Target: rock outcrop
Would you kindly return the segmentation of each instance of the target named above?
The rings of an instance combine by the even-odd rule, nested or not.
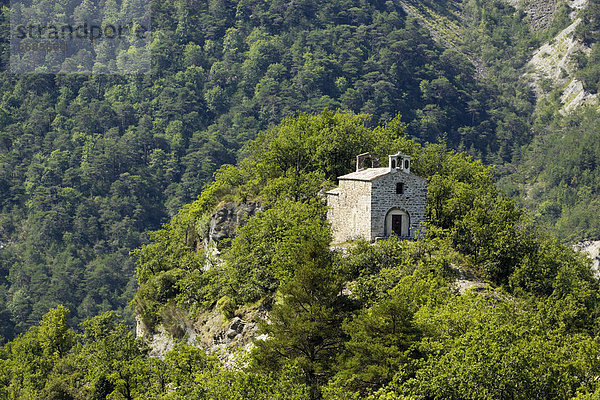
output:
[[[577,66],[573,59],[573,55],[577,53],[589,53],[590,49],[577,40],[574,35],[577,26],[581,23],[581,19],[576,17],[576,12],[572,14],[573,23],[562,31],[558,35],[535,51],[527,66],[529,70],[524,76],[530,81],[538,99],[543,97],[547,94],[547,90],[544,86],[548,83],[554,88],[561,90],[561,101],[563,105],[560,111],[563,114],[567,114],[584,104],[598,104],[597,95],[586,92],[581,82],[575,78]],[[568,4],[575,11],[585,6],[586,1],[572,1]]]
[[[244,226],[248,219],[261,209],[260,203],[254,202],[242,203],[238,204],[234,202],[228,202],[218,208],[216,212],[211,216],[208,233],[206,238],[209,246],[214,247],[219,251],[229,246],[230,240],[235,237],[237,231],[240,227]]]
[[[587,253],[593,262],[593,270],[596,276],[600,278],[600,240],[586,240],[573,245],[573,247],[575,250]]]
[[[173,304],[168,304],[161,313],[161,323],[153,329],[148,329],[139,317],[137,321],[136,335],[144,339],[149,345],[151,349],[150,356],[162,357],[178,343],[182,342],[202,347],[212,354],[216,354],[225,362],[232,360],[238,349],[247,348],[252,345],[251,341],[256,335],[258,321],[267,316],[267,311],[262,305],[237,311],[230,319],[224,316],[222,311],[217,307],[191,316],[188,312]],[[261,210],[261,205],[257,202],[238,203],[228,202],[219,207],[210,217],[208,230],[204,239],[204,245],[209,254],[205,268],[209,269],[216,263],[222,262],[218,254],[230,245],[230,241],[237,235],[238,230],[246,224],[249,218]]]
[[[204,348],[208,353],[216,355],[224,361],[231,361],[240,349],[249,350],[252,346],[252,340],[257,337],[258,323],[261,319],[268,319],[268,312],[262,304],[255,307],[237,311],[233,318],[227,319],[218,308],[203,312],[191,319],[181,310],[173,310],[168,329],[164,324],[157,327],[152,332],[144,326],[143,322],[138,318],[136,332],[137,337],[143,338],[150,346],[150,355],[161,358],[178,343],[182,342]]]
[[[507,2],[516,8],[524,11],[527,16],[527,19],[532,29],[537,31],[542,30],[549,26],[555,15],[562,5],[564,1],[554,0],[507,0]]]

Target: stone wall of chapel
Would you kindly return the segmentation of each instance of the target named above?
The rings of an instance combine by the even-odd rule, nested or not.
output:
[[[408,174],[398,171],[381,177],[372,181],[371,194],[371,205],[372,217],[370,223],[371,232],[368,236],[373,240],[378,237],[385,237],[385,218],[388,212],[394,208],[400,208],[406,211],[410,217],[410,236],[412,239],[420,227],[420,224],[426,220],[426,208],[427,182],[425,179],[413,174]],[[396,194],[396,183],[404,183],[404,194]]]
[[[359,237],[363,237],[367,240],[374,240],[371,236],[371,182],[348,180],[339,180],[339,195],[327,194],[327,202],[329,207],[328,212],[328,220],[332,223],[333,239],[333,243],[339,243]]]

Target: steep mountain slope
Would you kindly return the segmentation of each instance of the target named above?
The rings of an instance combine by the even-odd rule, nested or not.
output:
[[[498,150],[510,164],[497,159],[488,160],[498,166],[501,179],[501,187],[533,211],[537,222],[555,230],[564,241],[574,241],[599,238],[597,197],[600,193],[598,183],[593,177],[598,175],[596,162],[591,161],[599,156],[595,144],[599,139],[595,125],[598,121],[597,98],[599,77],[598,64],[600,51],[598,46],[598,1],[513,1],[483,5],[475,1],[453,2],[449,5],[443,2],[405,2],[403,6],[425,25],[441,45],[459,49],[483,72],[477,76],[497,93],[502,93],[503,101],[488,106],[503,108],[498,126],[510,129],[513,135],[523,138],[509,156],[502,149]],[[508,103],[514,108],[509,112],[504,108]],[[516,92],[506,87],[520,88]],[[490,25],[494,27],[485,34]]]
[[[598,22],[600,15],[598,2],[591,0],[587,2],[570,2],[574,9],[569,13],[573,22],[535,52],[529,64],[529,70],[525,77],[531,81],[538,97],[536,109],[530,129],[535,139],[518,153],[511,167],[504,169],[501,185],[534,212],[535,221],[550,227],[566,242],[575,242],[586,239],[596,239],[600,237],[598,222],[600,183],[596,178],[599,172],[596,160],[600,153],[597,144],[600,139],[597,125],[600,120],[597,101],[598,63]]]
[[[240,166],[224,169],[198,200],[185,208],[155,236],[155,242],[139,250],[138,277],[141,285],[134,302],[146,336],[156,351],[167,350],[166,359],[177,353],[176,342],[194,343],[234,365],[236,358],[249,366],[248,370],[286,378],[285,367],[296,366],[294,376],[311,390],[307,398],[337,400],[350,398],[399,399],[408,395],[437,398],[480,398],[483,390],[511,393],[496,398],[530,398],[535,392],[549,398],[570,398],[575,392],[586,393],[596,388],[575,379],[557,383],[556,375],[571,377],[589,364],[573,364],[582,353],[572,350],[573,343],[597,339],[594,321],[600,304],[591,261],[530,224],[525,213],[497,191],[491,168],[440,145],[420,146],[406,138],[398,122],[372,129],[365,127],[363,118],[342,113],[327,112],[288,119],[253,142],[251,155]],[[367,144],[369,151],[381,157],[390,146],[412,156],[411,171],[427,178],[429,185],[427,200],[429,223],[413,241],[392,237],[372,244],[360,239],[330,248],[332,238],[322,199],[323,188],[331,187],[336,176],[352,170],[352,164],[342,161]],[[263,210],[248,217],[247,223],[237,230],[220,255],[220,262],[207,264],[203,243],[209,242],[207,218],[217,220],[223,208],[231,208],[230,202],[261,202]],[[537,373],[556,362],[550,377]],[[595,357],[600,350],[595,344],[585,356]],[[456,382],[469,382],[464,389],[455,389]],[[232,357],[235,347],[245,350]]]
[[[581,81],[576,78],[577,66],[574,56],[578,53],[589,54],[590,50],[574,38],[575,31],[581,22],[579,17],[573,23],[554,38],[536,51],[528,65],[533,70],[526,78],[531,80],[539,99],[545,94],[544,85],[548,91],[548,84],[553,88],[563,88],[561,94],[561,101],[564,105],[560,112],[567,113],[584,104],[597,104],[597,95],[586,92]]]
[[[583,1],[570,1],[569,5],[571,9],[570,17],[573,21],[571,24],[534,52],[533,56],[528,65],[530,70],[525,78],[531,80],[538,98],[544,96],[548,91],[555,88],[561,90],[562,113],[567,113],[584,104],[597,104],[597,95],[590,93],[584,89],[583,84],[576,76],[579,66],[575,58],[579,54],[589,54],[591,49],[575,36],[578,27],[582,21],[578,11],[584,8],[587,2]]]
[[[444,140],[451,146],[493,160],[508,160],[513,150],[530,139],[520,133],[530,102],[513,102],[513,96],[505,90],[476,80],[472,64],[462,55],[476,52],[446,49],[431,38],[429,32],[394,2],[346,0],[331,1],[311,0],[299,3],[250,1],[207,2],[178,0],[173,2],[152,1],[155,32],[151,46],[154,58],[151,74],[144,76],[93,75],[0,75],[0,235],[0,313],[9,317],[0,319],[0,336],[10,337],[37,322],[50,306],[64,302],[71,310],[73,323],[107,309],[126,310],[134,289],[133,262],[128,252],[146,242],[145,230],[157,229],[183,205],[195,199],[220,165],[237,162],[250,138],[290,114],[341,108],[372,115],[370,124],[390,120],[401,112],[412,136],[423,143]],[[504,114],[511,114],[511,124],[503,123]],[[7,64],[8,54],[5,46],[2,61]],[[4,9],[4,24],[8,23],[8,9]]]
[[[135,287],[130,251],[148,241],[145,232],[159,227],[183,205],[195,199],[222,163],[237,163],[247,152],[247,141],[290,114],[340,108],[372,115],[369,124],[381,123],[401,114],[410,135],[421,143],[442,141],[499,167],[504,175],[523,164],[523,148],[539,134],[534,121],[544,115],[528,81],[521,77],[536,48],[570,24],[564,21],[564,4],[526,3],[524,12],[502,1],[401,1],[395,2],[346,0],[330,1],[310,0],[299,4],[274,1],[184,2],[154,2],[153,74],[145,76],[55,76],[47,75],[1,76],[0,125],[0,308],[0,336],[11,337],[37,322],[48,308],[61,302],[71,307],[73,323],[107,309],[126,310]],[[505,187],[529,200],[525,182],[534,178],[511,176]],[[597,84],[591,61],[581,81],[584,87]],[[540,75],[537,86],[545,90],[545,79]],[[567,200],[555,199],[556,208]]]
[[[510,4],[517,9],[521,10],[527,15],[526,19],[535,31],[539,31],[548,28],[552,23],[556,15],[565,3],[563,0],[506,0],[507,3]],[[582,3],[586,0],[572,0],[568,2],[571,8],[575,7],[582,8]]]

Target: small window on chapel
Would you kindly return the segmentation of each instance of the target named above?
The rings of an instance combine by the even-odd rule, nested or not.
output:
[[[404,183],[397,183],[396,186],[396,194],[404,194]]]
[[[410,166],[410,162],[407,158],[404,162],[404,169],[407,169],[408,170]]]

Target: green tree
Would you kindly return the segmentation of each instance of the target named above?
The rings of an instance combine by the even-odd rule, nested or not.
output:
[[[119,396],[128,400],[132,400],[141,396],[146,390],[148,375],[146,357],[148,350],[142,343],[141,339],[136,339],[130,329],[118,322],[116,314],[111,311],[85,321],[82,325],[83,329],[83,345],[77,354],[77,363],[85,370],[85,380],[90,383],[87,395],[92,398],[104,398],[108,396]]]
[[[56,364],[61,358],[65,357],[75,344],[76,335],[74,331],[67,326],[68,310],[62,305],[45,314],[38,326],[33,327],[27,332],[5,346],[2,350],[1,371],[3,392],[10,398],[39,398],[45,388],[52,384],[51,376]]]
[[[295,202],[287,200],[282,202],[276,207],[267,210],[250,219],[247,224],[239,230],[239,234],[232,240],[231,247],[225,254],[226,272],[230,274],[227,291],[234,298],[243,303],[256,300],[276,290],[278,286],[290,280],[302,265],[298,260],[305,260],[307,256],[311,258],[321,258],[327,253],[331,237],[330,229],[324,219],[325,208],[317,201],[306,203]]]
[[[268,335],[265,340],[255,340],[256,348],[254,355],[257,366],[261,369],[277,372],[287,365],[296,365],[302,373],[304,382],[310,389],[310,399],[320,398],[320,386],[326,382],[331,373],[331,369],[343,340],[343,333],[341,329],[344,307],[344,298],[341,294],[342,282],[332,271],[328,253],[323,254],[322,249],[315,248],[314,244],[305,243],[305,253],[296,260],[298,266],[292,278],[281,289],[268,321],[262,324],[259,333]]]
[[[339,372],[334,381],[334,387],[338,385],[346,392],[357,392],[363,397],[394,380],[397,382],[412,377],[417,367],[416,361],[422,356],[419,350],[419,345],[422,335],[414,320],[414,314],[428,301],[448,295],[445,288],[447,284],[444,280],[415,273],[402,279],[394,288],[388,291],[373,306],[362,310],[351,320],[344,323],[343,329],[349,338],[345,343],[345,351],[337,368]]]

